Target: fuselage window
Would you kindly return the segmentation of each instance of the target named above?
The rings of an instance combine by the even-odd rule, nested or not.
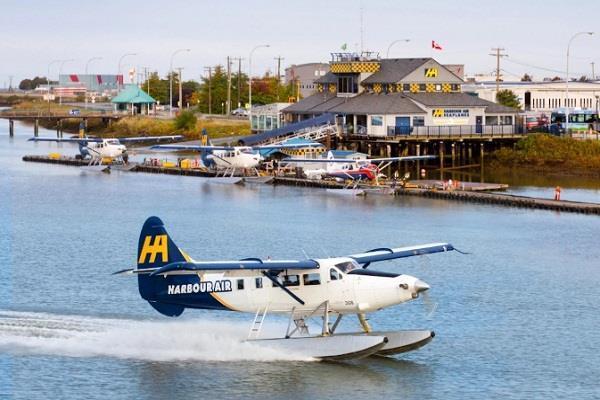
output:
[[[286,286],[299,286],[300,284],[299,275],[285,275],[283,278],[283,285]]]
[[[318,273],[312,273],[308,274],[304,274],[303,277],[303,283],[305,286],[314,285],[319,285],[320,283],[320,274]]]
[[[237,282],[237,289],[239,290],[243,290],[244,288],[244,279],[238,279]]]
[[[330,279],[332,280],[336,280],[340,279],[340,275],[337,269],[333,268],[331,269],[330,270]]]
[[[261,277],[257,277],[256,279],[255,277],[255,284],[257,289],[262,288],[263,286],[263,282]]]

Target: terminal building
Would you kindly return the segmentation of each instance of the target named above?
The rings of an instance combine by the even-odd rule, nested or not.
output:
[[[117,92],[118,90],[123,88],[123,75],[107,74],[61,74],[59,78],[58,86],[53,87],[53,91],[56,95],[60,93],[67,96],[71,95],[72,96],[79,94],[92,93],[96,93],[100,95],[109,95]]]
[[[569,92],[567,101],[567,86],[564,80],[550,81],[526,82],[517,81],[507,82],[500,82],[499,86],[499,90],[511,90],[518,98],[520,103],[525,111],[531,111],[548,113],[559,108],[568,107],[595,110],[597,113],[600,103],[600,81],[589,81],[585,82],[577,81],[570,81],[568,87]],[[466,90],[472,91],[478,94],[480,98],[486,99],[492,101],[496,96],[496,82],[488,80],[470,82],[466,86]]]
[[[463,91],[462,67],[454,65],[446,67],[432,58],[381,59],[374,53],[333,53],[328,72],[315,81],[316,92],[284,109],[283,114],[287,123],[298,122],[324,114],[334,114],[344,134],[379,137],[408,135],[449,134],[479,134],[514,133],[517,129],[517,117],[519,110],[503,106]]]

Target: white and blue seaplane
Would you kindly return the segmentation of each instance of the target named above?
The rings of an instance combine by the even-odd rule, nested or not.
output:
[[[412,330],[377,332],[372,330],[366,319],[366,314],[416,299],[430,288],[428,284],[412,276],[371,270],[367,269],[372,263],[401,258],[456,250],[448,242],[398,248],[381,248],[341,257],[299,260],[263,260],[256,258],[227,261],[195,261],[174,244],[159,217],[149,217],[144,224],[139,238],[136,268],[119,271],[114,273],[138,276],[139,295],[161,314],[173,317],[181,315],[186,308],[239,311],[253,314],[254,318],[247,340],[297,354],[322,360],[359,358],[374,355],[391,355],[417,349],[432,340],[435,332],[428,330]],[[285,337],[269,338],[261,336],[261,329],[267,313],[290,315]],[[357,315],[362,327],[363,332],[345,333],[335,332],[344,315]],[[322,317],[319,334],[310,334],[307,322],[312,317]]]
[[[219,181],[225,183],[238,183],[244,181],[257,181],[264,182],[271,179],[271,177],[261,177],[257,169],[264,160],[262,153],[275,150],[315,148],[316,147],[325,147],[318,142],[286,143],[273,144],[269,145],[245,146],[213,145],[210,141],[205,130],[203,130],[200,145],[190,144],[181,144],[159,145],[152,146],[150,150],[182,151],[199,152],[203,166],[216,171]],[[237,176],[241,173],[244,176]]]
[[[147,136],[120,138],[108,138],[90,137],[80,134],[79,137],[67,138],[39,137],[31,137],[28,141],[38,142],[77,143],[79,148],[79,153],[75,158],[82,159],[89,159],[90,161],[86,169],[101,171],[109,169],[109,165],[103,165],[102,160],[108,159],[123,162],[127,162],[128,154],[126,144],[130,144],[146,142],[155,142],[179,140],[185,138],[181,135]]]

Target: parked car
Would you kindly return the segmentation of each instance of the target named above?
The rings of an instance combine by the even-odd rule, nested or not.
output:
[[[232,115],[237,116],[248,116],[249,114],[247,109],[239,107],[241,108],[234,109],[231,113]]]

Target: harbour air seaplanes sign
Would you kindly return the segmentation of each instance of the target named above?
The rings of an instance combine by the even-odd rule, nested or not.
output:
[[[469,109],[432,109],[432,115],[433,125],[443,126],[454,125],[469,125]]]

